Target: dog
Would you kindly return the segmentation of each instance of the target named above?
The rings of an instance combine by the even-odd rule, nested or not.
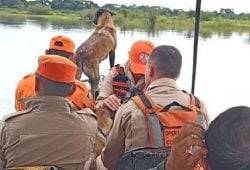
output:
[[[113,122],[112,116],[111,116],[113,112],[107,108],[106,107],[102,107],[97,109],[96,108],[97,123],[98,127],[97,132],[93,153],[91,154],[89,159],[86,163],[84,169],[85,170],[97,170],[96,158],[100,155],[106,143],[106,138],[108,135],[110,130],[111,130]]]
[[[88,77],[90,82],[91,88],[91,92],[94,98],[96,98],[96,90],[97,90],[100,77],[99,74],[99,64],[105,59],[109,56],[110,66],[112,68],[115,62],[115,51],[117,43],[116,36],[116,28],[114,24],[112,16],[114,15],[114,13],[106,9],[101,8],[96,11],[93,22],[96,26],[95,30],[89,38],[78,47],[75,53],[75,61],[78,67],[76,78],[80,80],[82,72]]]

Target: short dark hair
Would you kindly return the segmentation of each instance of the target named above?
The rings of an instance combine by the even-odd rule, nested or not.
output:
[[[205,139],[208,150],[207,158],[210,166],[212,170],[241,170],[245,169],[246,170],[250,168],[250,108],[245,106],[236,106],[238,107],[233,107],[225,111],[218,116],[210,125],[205,135]]]
[[[72,53],[60,50],[54,49],[48,49],[48,51],[47,49],[45,53],[47,54],[56,55],[58,55],[69,59],[72,55],[75,55]]]
[[[65,97],[71,94],[73,86],[76,84],[72,83],[63,83],[50,80],[41,75],[37,73],[36,76],[40,81],[41,84],[42,82],[44,89],[44,94],[42,95],[56,96],[60,96]]]
[[[172,46],[165,45],[161,45],[153,49],[153,50],[150,57],[149,58],[149,63],[154,63],[158,72],[160,77],[166,77],[174,79],[178,77],[179,76],[182,64],[182,56],[177,48],[176,48]]]

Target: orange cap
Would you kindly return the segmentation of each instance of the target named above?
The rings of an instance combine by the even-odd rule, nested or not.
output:
[[[77,66],[71,61],[63,57],[55,55],[43,55],[38,58],[38,64],[37,73],[50,80],[57,81],[55,82],[70,83],[75,82],[75,78],[77,69]]]
[[[72,53],[74,54],[75,46],[75,44],[73,40],[67,37],[62,35],[57,35],[59,36],[52,37],[50,41],[49,49],[53,49],[60,50]]]
[[[130,53],[130,68],[133,73],[138,74],[144,74],[146,64],[146,60],[148,56],[149,57],[154,47],[154,44],[151,42],[147,40],[138,40],[140,41],[136,41],[132,46],[129,55]]]

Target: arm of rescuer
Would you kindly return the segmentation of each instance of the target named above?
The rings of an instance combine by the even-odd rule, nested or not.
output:
[[[101,158],[103,162],[104,166],[110,170],[116,169],[117,164],[121,155],[125,152],[125,140],[127,128],[131,128],[129,127],[129,123],[131,118],[131,114],[128,113],[126,107],[127,107],[126,104],[120,107],[116,113],[113,126],[111,130],[107,139],[106,145],[101,154]]]
[[[4,129],[5,129],[4,124],[4,123],[2,120],[0,123],[0,169],[4,169],[6,165],[6,160],[4,156],[4,152],[3,148],[5,143],[5,139],[6,133]]]
[[[189,122],[188,122],[183,126],[182,130],[178,136],[174,139],[173,144],[170,155],[167,160],[163,161],[154,168],[149,169],[151,170],[193,170],[200,160],[204,159],[208,151],[205,147],[204,140],[204,131],[203,127],[198,124]],[[193,145],[201,147],[193,153],[187,152],[190,148],[190,146],[195,146]],[[208,168],[206,164],[203,167]]]
[[[196,123],[200,124],[204,129],[207,129],[210,123],[210,121],[209,114],[207,109],[202,101],[200,101],[200,113],[202,114],[198,115],[198,117]]]
[[[121,104],[121,100],[114,94],[113,89],[112,82],[113,78],[111,70],[106,76],[105,75],[104,81],[100,90],[100,92],[96,100],[96,109],[100,108],[101,107],[107,107],[111,110],[113,111],[117,111]]]

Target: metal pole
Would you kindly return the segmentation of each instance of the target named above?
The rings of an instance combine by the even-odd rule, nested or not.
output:
[[[196,71],[197,59],[198,44],[199,34],[200,17],[201,5],[201,0],[196,0],[196,12],[195,23],[194,38],[193,55],[193,65],[192,80],[192,84],[191,93],[194,94],[195,86]]]

